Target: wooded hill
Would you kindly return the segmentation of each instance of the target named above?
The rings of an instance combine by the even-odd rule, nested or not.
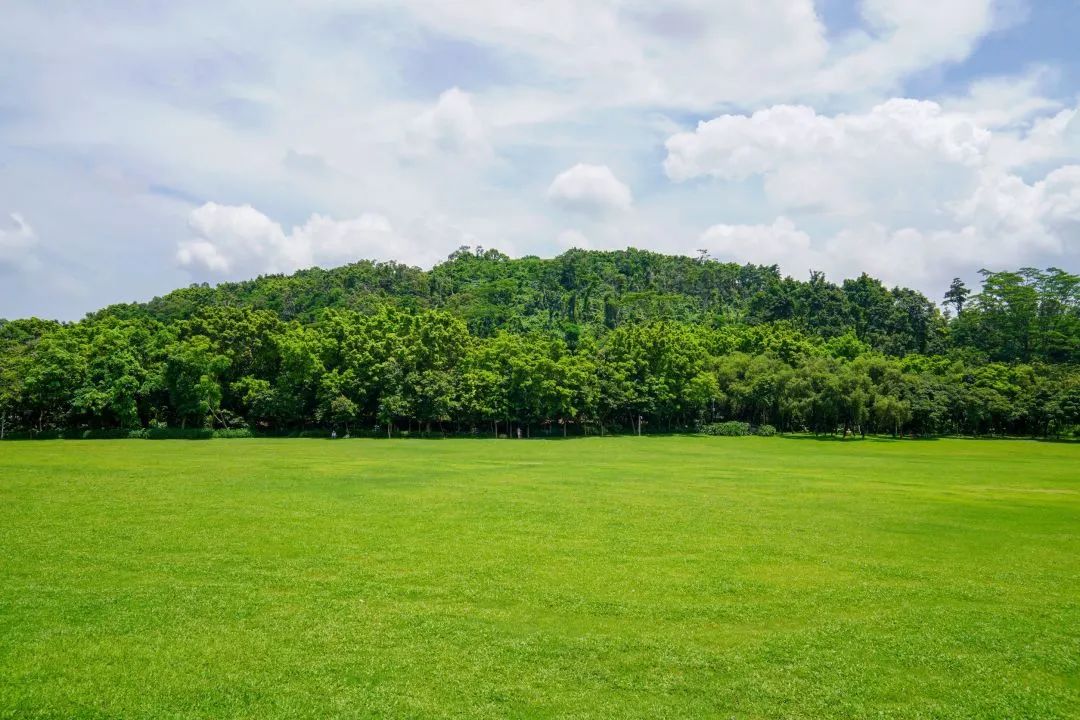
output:
[[[511,259],[494,250],[462,248],[429,272],[395,263],[360,262],[332,270],[312,269],[236,283],[194,285],[144,303],[111,306],[70,324],[36,320],[0,321],[0,421],[6,434],[54,429],[238,428],[264,432],[288,432],[317,428],[388,435],[405,430],[486,433],[515,431],[561,433],[693,430],[727,420],[794,431],[836,432],[1058,434],[1072,432],[1080,417],[1080,278],[1058,269],[983,273],[982,288],[974,293],[957,280],[942,292],[944,311],[916,290],[888,287],[865,275],[836,284],[815,271],[804,281],[783,277],[777,269],[630,250],[615,252],[571,251],[552,259]]]

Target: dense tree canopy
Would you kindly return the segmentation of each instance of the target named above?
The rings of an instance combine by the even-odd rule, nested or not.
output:
[[[141,304],[112,306],[71,324],[32,319],[0,321],[0,434],[61,428],[244,427],[269,433],[328,427],[355,433],[435,432],[534,433],[650,432],[689,429],[724,419],[815,432],[1059,434],[1072,431],[1080,419],[1080,278],[1058,269],[987,272],[977,293],[955,280],[944,294],[945,314],[917,291],[888,287],[866,275],[836,285],[815,271],[806,282],[783,277],[776,267],[745,266],[638,251],[600,252],[572,251],[553,259],[511,259],[495,251],[463,248],[429,272],[392,263],[362,262],[331,270],[314,269],[214,287],[199,284]]]

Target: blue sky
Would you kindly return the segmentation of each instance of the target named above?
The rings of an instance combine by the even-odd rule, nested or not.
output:
[[[703,247],[719,259],[776,264],[798,278],[817,268],[836,280],[864,271],[939,297],[954,274],[975,280],[977,269],[1080,264],[1080,1],[732,0],[552,0],[542,3],[415,0],[211,2],[16,1],[5,4],[4,42],[0,44],[0,317],[40,316],[73,319],[108,303],[146,299],[180,286],[376,257],[429,267],[462,244],[495,247],[513,255],[634,246],[687,254]]]

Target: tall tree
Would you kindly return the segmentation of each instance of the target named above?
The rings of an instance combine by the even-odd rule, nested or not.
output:
[[[944,296],[945,304],[953,307],[957,316],[962,314],[966,303],[971,294],[970,291],[959,277],[954,277],[947,291]]]

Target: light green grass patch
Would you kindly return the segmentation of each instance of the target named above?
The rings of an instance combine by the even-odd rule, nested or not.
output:
[[[336,441],[300,440],[29,442],[0,444],[0,717],[268,718],[375,717],[1067,718],[1080,716],[1080,446],[1018,441],[823,442],[805,438],[641,438],[546,441]]]

